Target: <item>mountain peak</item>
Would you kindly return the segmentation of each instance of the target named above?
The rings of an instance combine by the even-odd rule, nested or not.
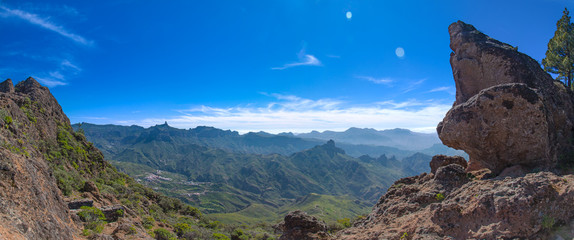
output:
[[[0,84],[0,92],[9,93],[15,92],[14,91],[14,86],[12,80],[9,78],[7,79],[1,83]]]
[[[41,89],[43,88],[40,83],[38,83],[33,77],[29,77],[24,81],[22,81],[15,85],[16,92],[27,93],[29,93],[37,89]]]

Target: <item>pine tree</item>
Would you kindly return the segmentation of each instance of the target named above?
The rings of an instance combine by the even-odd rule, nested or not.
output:
[[[556,23],[557,29],[554,36],[549,41],[546,56],[542,61],[545,70],[550,73],[558,74],[556,79],[564,82],[567,87],[571,88],[574,72],[574,24],[570,23],[571,18],[569,15],[569,11],[565,8],[562,18]]]

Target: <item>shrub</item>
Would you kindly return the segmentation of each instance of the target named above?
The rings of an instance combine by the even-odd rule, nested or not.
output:
[[[83,222],[91,222],[100,220],[103,221],[105,220],[105,217],[103,213],[100,209],[94,207],[82,206],[81,209],[77,214]]]
[[[144,216],[142,220],[142,224],[145,229],[151,229],[153,226],[155,222],[154,218],[150,216]]]
[[[343,227],[347,228],[351,227],[351,222],[349,218],[344,218],[342,219],[338,219],[337,222],[341,224],[342,226],[343,224]]]
[[[435,197],[436,200],[441,201],[445,199],[445,196],[443,194],[439,193],[437,193]]]
[[[177,240],[176,236],[171,232],[163,228],[159,228],[155,230],[154,231],[154,232],[156,240]]]
[[[545,215],[542,220],[542,228],[548,230],[549,230],[553,227],[555,223],[555,219],[553,217],[547,216]]]
[[[84,225],[84,229],[82,233],[85,237],[94,233],[100,233],[103,231],[105,223],[105,217],[102,211],[99,208],[83,206],[77,214],[82,221],[86,222]]]
[[[234,240],[248,240],[250,239],[250,235],[243,233],[245,232],[241,229],[234,229],[232,233],[231,234],[231,239]]]
[[[188,205],[187,205],[181,210],[181,214],[194,217],[199,218],[203,215],[202,214],[199,209],[196,208]]]
[[[219,233],[213,233],[212,237],[216,240],[230,240],[229,237],[226,236],[226,235]]]
[[[10,116],[5,116],[4,119],[4,121],[6,125],[10,125],[13,121],[12,117]]]
[[[183,236],[187,233],[193,231],[193,229],[186,223],[178,223],[174,225],[174,231],[178,237],[182,237]]]

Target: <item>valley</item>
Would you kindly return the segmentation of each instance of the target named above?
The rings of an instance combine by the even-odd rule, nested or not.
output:
[[[339,219],[354,218],[367,213],[371,207],[393,182],[400,178],[429,171],[428,163],[432,155],[385,146],[352,144],[365,142],[349,140],[340,144],[332,140],[326,141],[315,138],[303,138],[290,134],[247,133],[243,135],[210,127],[202,127],[186,130],[171,127],[167,123],[148,128],[83,123],[72,126],[77,130],[84,133],[89,140],[102,150],[107,159],[121,171],[133,177],[139,182],[169,196],[175,197],[198,208],[203,212],[225,223],[234,224],[254,224],[262,222],[276,222],[289,211],[304,207],[310,212],[332,223]],[[421,152],[448,154],[455,151],[437,143],[432,134],[419,134],[404,130],[390,130],[395,135],[387,141],[394,139],[398,142],[425,136]],[[355,139],[362,130],[365,135],[376,133],[383,135],[388,132],[369,129],[349,129]],[[346,154],[347,150],[352,151],[354,156]]]

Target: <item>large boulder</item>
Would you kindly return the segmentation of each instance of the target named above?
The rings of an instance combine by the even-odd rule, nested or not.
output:
[[[449,26],[452,53],[450,60],[457,91],[454,105],[437,128],[440,139],[449,147],[466,151],[469,155],[469,165],[467,170],[489,169],[495,174],[500,173],[504,168],[520,164],[527,169],[552,169],[566,160],[573,150],[570,140],[574,137],[572,120],[574,116],[572,93],[559,82],[553,80],[551,76],[542,70],[538,62],[509,45],[493,39],[478,31],[471,25],[459,21]]]
[[[289,213],[285,217],[283,222],[276,226],[277,229],[283,232],[282,236],[278,239],[283,240],[300,240],[323,239],[329,239],[327,232],[326,234],[327,227],[324,222],[319,220],[315,217],[307,215],[305,212],[298,210]]]

